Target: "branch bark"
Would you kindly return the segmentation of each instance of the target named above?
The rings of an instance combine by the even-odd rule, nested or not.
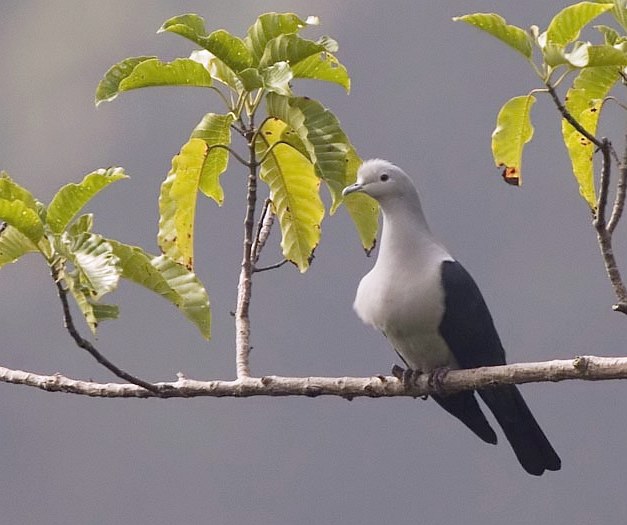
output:
[[[395,377],[379,375],[368,377],[292,377],[268,376],[257,378],[247,377],[232,381],[213,380],[203,381],[188,379],[179,374],[178,381],[154,383],[161,389],[157,394],[133,384],[98,383],[73,379],[58,374],[43,375],[0,367],[0,382],[30,386],[47,391],[69,393],[94,397],[121,398],[175,397],[179,398],[200,397],[243,397],[266,396],[273,397],[296,396],[312,397],[325,396],[337,396],[350,400],[357,397],[419,397],[436,393],[429,383],[429,373],[418,377],[414,386],[406,387]],[[438,392],[452,393],[459,391],[493,387],[504,384],[522,384],[536,382],[556,382],[575,379],[593,381],[616,379],[627,379],[627,357],[610,357],[580,356],[573,359],[513,364],[502,366],[450,371],[442,380]]]

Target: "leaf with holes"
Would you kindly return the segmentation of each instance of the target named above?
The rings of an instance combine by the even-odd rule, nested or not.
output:
[[[565,106],[568,111],[581,125],[588,133],[595,135],[601,110],[601,102],[620,78],[620,72],[618,68],[609,66],[590,69],[583,69],[575,79],[572,86],[567,92]],[[596,192],[595,188],[593,158],[596,146],[572,127],[564,118],[562,124],[562,134],[572,165],[573,173],[579,185],[580,194],[588,204],[592,210],[596,210]]]

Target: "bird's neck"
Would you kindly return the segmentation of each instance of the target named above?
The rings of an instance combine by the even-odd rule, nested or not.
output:
[[[391,202],[381,202],[383,221],[379,258],[390,260],[409,258],[415,261],[426,260],[434,257],[442,259],[449,255],[441,244],[434,239],[428,225],[418,197],[414,194],[413,198],[398,198]]]

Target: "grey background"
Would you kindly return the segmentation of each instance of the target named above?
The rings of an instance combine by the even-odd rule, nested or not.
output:
[[[408,170],[419,183],[430,224],[456,256],[470,269],[484,292],[512,362],[567,358],[579,354],[622,355],[627,320],[609,310],[613,298],[589,223],[589,213],[571,177],[554,107],[542,96],[533,111],[537,136],[526,151],[521,190],[502,184],[490,157],[489,140],[499,106],[507,99],[537,86],[534,76],[517,54],[466,25],[451,22],[452,15],[495,10],[517,25],[548,24],[551,15],[569,2],[422,1],[418,2],[332,1],[136,1],[3,0],[0,6],[0,166],[46,202],[59,186],[102,166],[123,165],[133,177],[106,190],[91,206],[100,233],[156,251],[157,194],[172,158],[203,114],[219,107],[211,91],[154,89],[127,94],[94,110],[94,88],[109,66],[128,55],[157,54],[166,59],[187,55],[192,47],[177,35],[154,35],[164,19],[190,11],[204,15],[209,29],[222,27],[241,35],[260,12],[280,9],[321,16],[322,26],[308,35],[330,34],[340,41],[339,57],[353,77],[353,91],[347,97],[338,86],[299,82],[297,91],[319,98],[337,114],[362,157],[383,156]],[[619,382],[525,385],[524,395],[561,456],[564,470],[537,478],[526,475],[500,433],[500,446],[487,446],[431,401],[394,400],[288,399],[106,400],[48,393],[25,387],[0,384],[0,523],[17,523],[254,523],[264,524],[383,523],[550,524],[624,523],[627,510],[625,482],[626,390]],[[357,283],[374,261],[364,257],[347,215],[341,210],[323,224],[323,239],[310,272],[302,276],[292,267],[256,276],[252,306],[253,374],[364,375],[387,373],[395,359],[382,337],[359,322],[350,308]],[[102,326],[97,343],[105,354],[125,369],[152,380],[174,379],[178,370],[195,379],[234,377],[232,317],[240,254],[244,175],[234,162],[223,179],[227,199],[222,209],[203,199],[198,211],[197,268],[211,295],[215,336],[208,345],[169,304],[126,282],[114,297],[122,309],[123,319]],[[58,300],[42,260],[32,255],[0,271],[2,335],[0,363],[8,367],[108,381],[115,379],[72,343],[62,327]],[[621,112],[604,120],[608,134],[621,138]],[[263,255],[268,264],[279,258],[277,236]],[[616,236],[618,258],[627,262],[623,227]]]

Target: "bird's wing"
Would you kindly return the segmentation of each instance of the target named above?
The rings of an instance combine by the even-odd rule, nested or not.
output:
[[[441,275],[444,292],[445,307],[443,317],[440,323],[439,330],[461,368],[473,368],[483,366],[505,365],[505,353],[488,308],[479,289],[470,275],[458,261],[442,261]]]

